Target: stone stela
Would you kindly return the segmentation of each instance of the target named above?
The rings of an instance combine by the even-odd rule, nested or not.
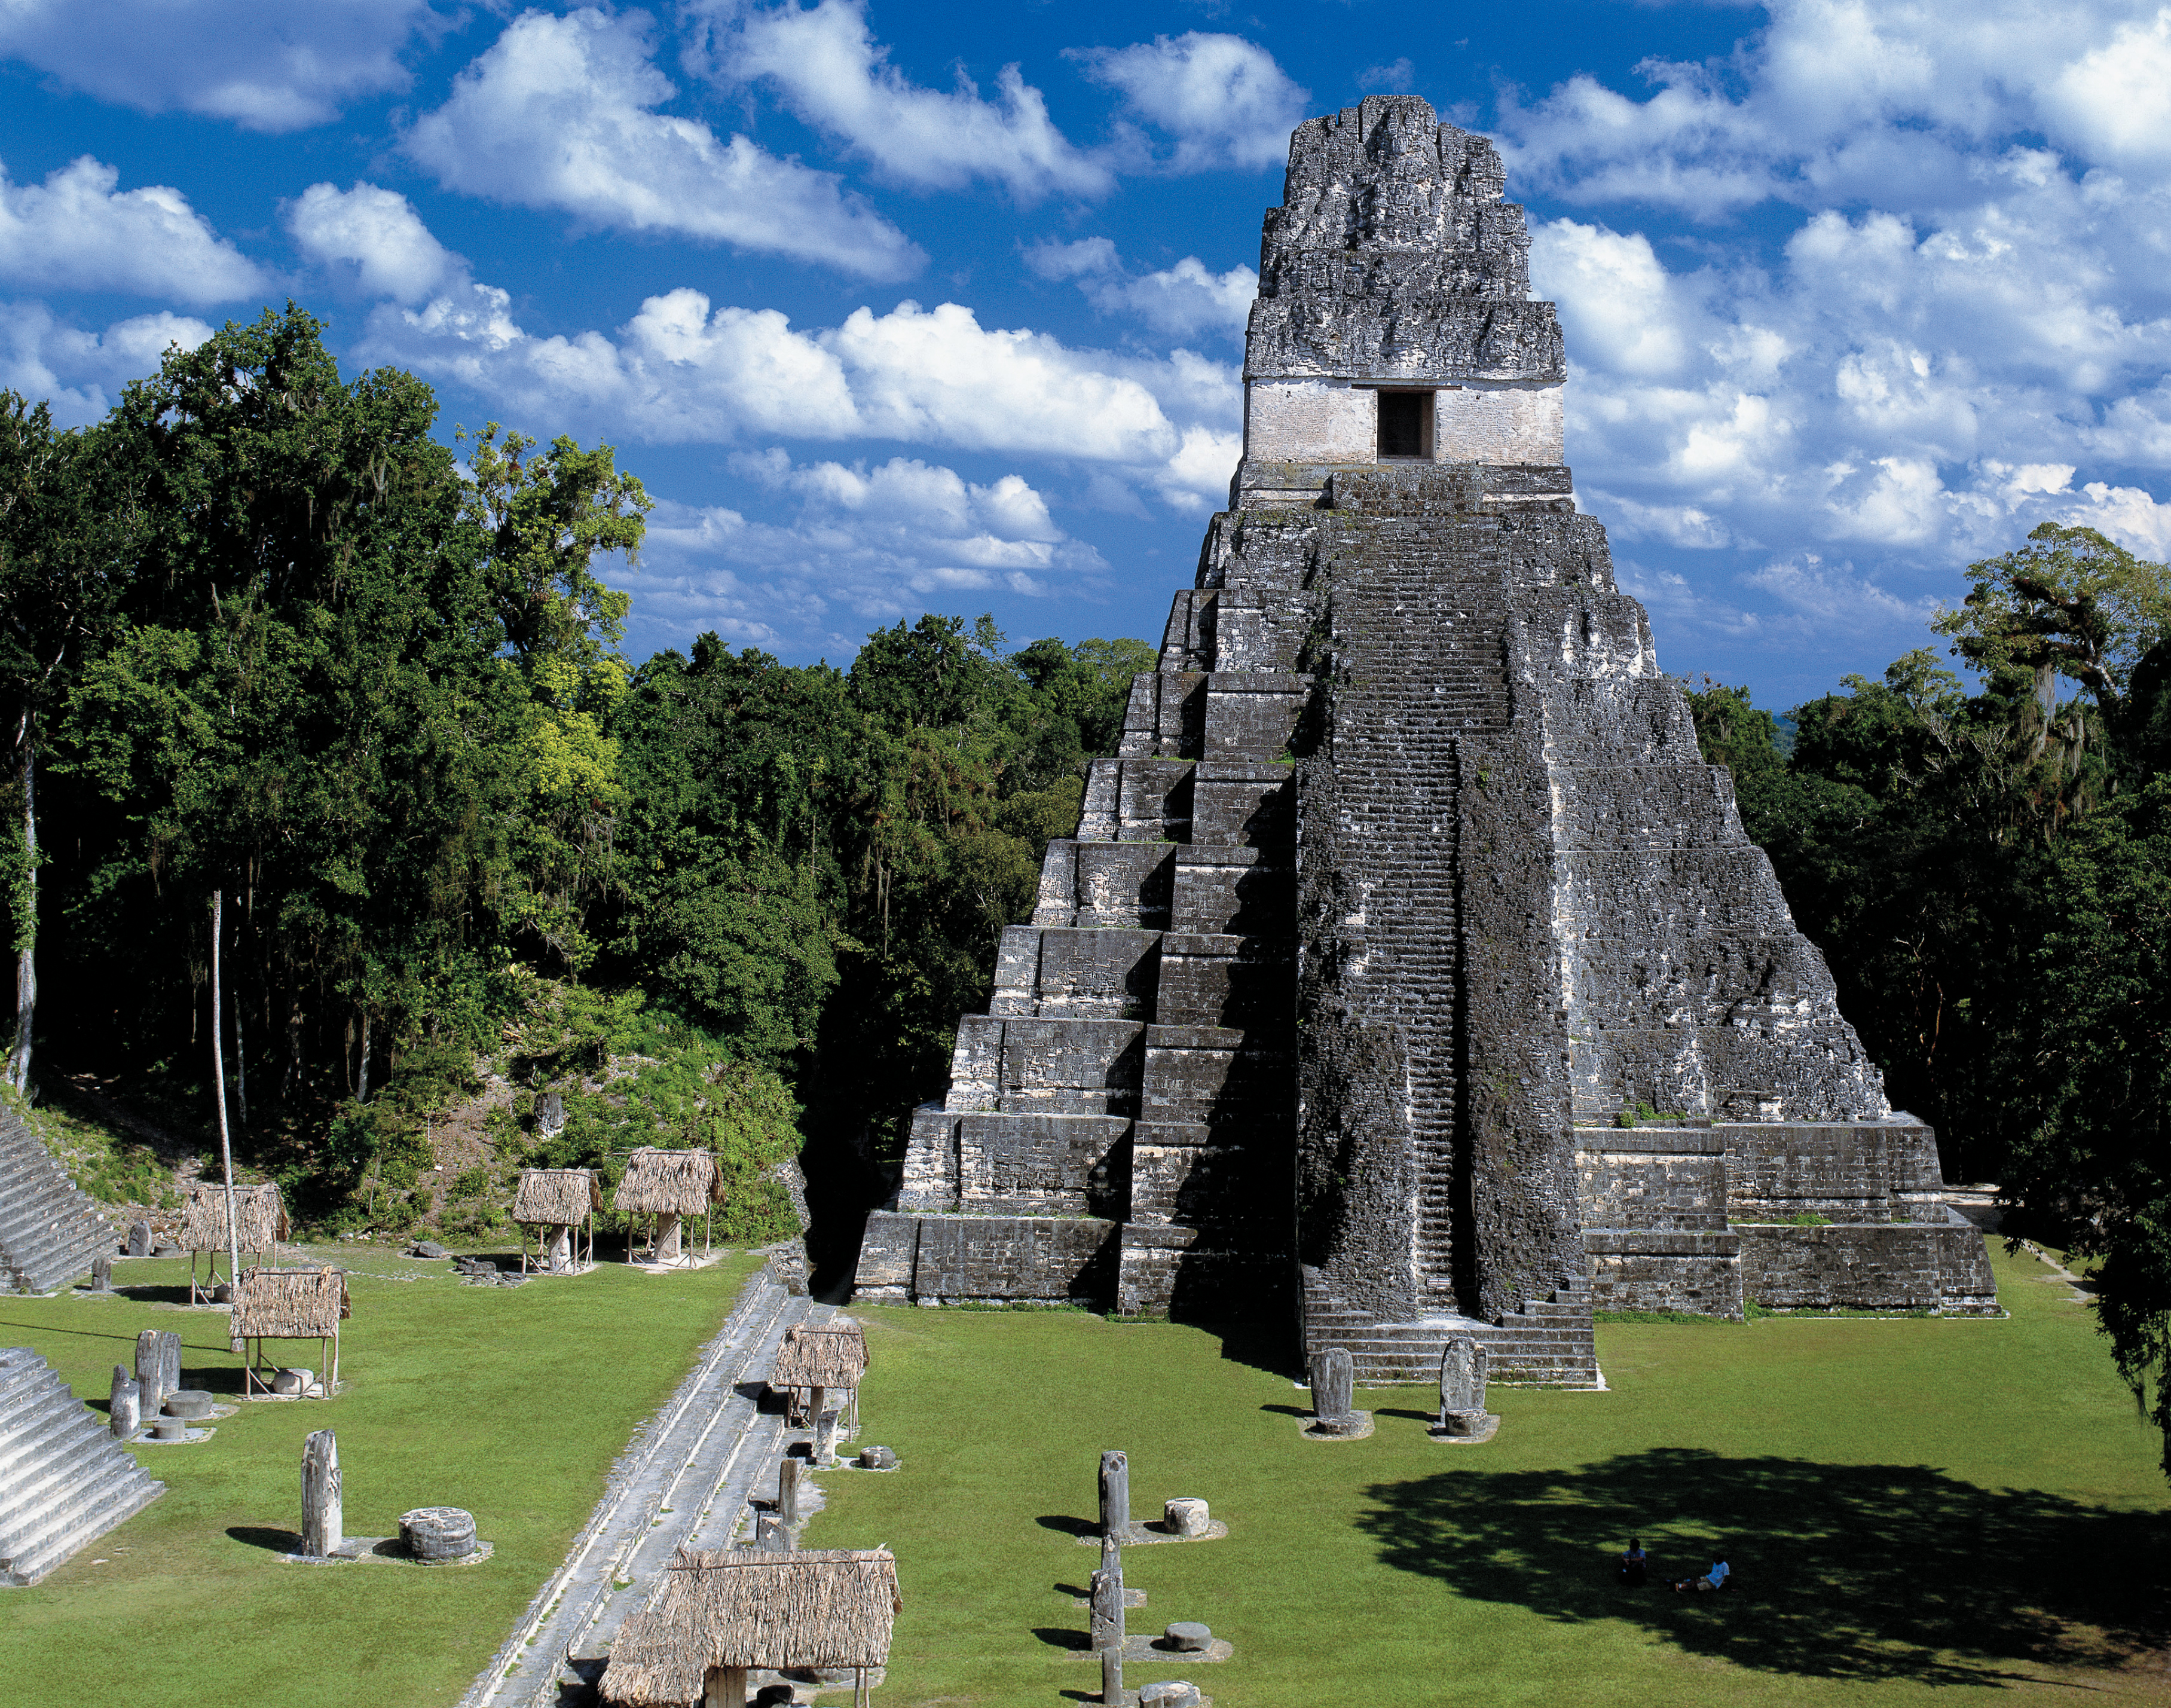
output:
[[[1354,1359],[1346,1347],[1332,1346],[1314,1353],[1310,1361],[1310,1378],[1313,1415],[1305,1426],[1305,1434],[1319,1438],[1357,1439],[1371,1434],[1375,1424],[1371,1414],[1358,1410],[1354,1406]]]
[[[1439,1413],[1432,1433],[1436,1438],[1471,1444],[1490,1440],[1498,1431],[1501,1420],[1484,1409],[1490,1358],[1483,1345],[1466,1335],[1451,1335],[1445,1344],[1439,1374]]]
[[[1360,1383],[1430,1382],[1452,1337],[1484,1347],[1493,1381],[1595,1386],[1594,1308],[1742,1315],[1745,1302],[1981,1313],[1997,1308],[1981,1234],[1944,1206],[1934,1134],[1889,1104],[1818,950],[1796,930],[1768,861],[1742,831],[1729,772],[1703,763],[1681,686],[1661,674],[1644,610],[1616,586],[1604,524],[1577,508],[1563,434],[1566,355],[1553,304],[1529,299],[1528,233],[1494,148],[1412,97],[1384,96],[1302,124],[1293,135],[1283,206],[1268,211],[1247,340],[1244,453],[1190,588],[1176,594],[1155,670],[1134,680],[1118,756],[1093,762],[1076,835],[1049,843],[1033,921],[1004,932],[989,1012],[961,1020],[947,1095],[916,1112],[898,1193],[868,1222],[855,1285],[869,1299],[1086,1301],[1123,1313],[1265,1320],[1300,1307],[1305,1355],[1344,1350]]]

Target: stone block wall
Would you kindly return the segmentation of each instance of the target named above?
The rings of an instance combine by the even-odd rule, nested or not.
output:
[[[934,1304],[988,1301],[1056,1304],[1103,1302],[1113,1294],[1118,1223],[1099,1219],[914,1215],[874,1211],[863,1237],[855,1294],[862,1298]]]
[[[1744,1291],[1764,1305],[1777,1308],[1842,1308],[1934,1311],[1943,1314],[1996,1314],[2000,1308],[1981,1231],[1949,1207],[1939,1220],[1912,1223],[1825,1227],[1745,1226],[1739,1229]]]

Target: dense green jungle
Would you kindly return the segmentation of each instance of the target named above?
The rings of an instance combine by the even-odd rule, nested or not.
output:
[[[217,1161],[220,1092],[238,1170],[279,1183],[298,1220],[318,1234],[500,1230],[512,1172],[524,1163],[604,1165],[644,1141],[712,1148],[733,1185],[718,1235],[751,1243],[791,1227],[780,1162],[801,1160],[820,1234],[872,1200],[916,1103],[942,1091],[957,1016],[984,1007],[1002,927],[1030,916],[1044,845],[1075,828],[1089,759],[1114,749],[1130,677],[1154,662],[1141,639],[1011,644],[989,620],[933,614],[871,634],[848,669],[791,666],[708,636],[634,664],[619,650],[628,598],[601,578],[601,561],[637,561],[649,499],[611,449],[484,428],[440,443],[430,388],[395,369],[343,380],[313,318],[292,306],[168,357],[94,427],[56,432],[42,406],[0,393],[0,712],[5,724],[0,903],[18,969],[8,1079],[88,1189],[111,1202],[157,1203],[185,1154]],[[1949,1179],[2000,1181],[2017,1227],[2093,1260],[2113,1356],[2159,1422],[2171,1426],[2171,1200],[2163,1128],[2171,1077],[2171,575],[2088,530],[2048,526],[1968,573],[1924,647],[1781,717],[1708,679],[1689,693],[1707,758],[1731,770],[1745,825],[1774,861],[1798,923],[1822,948],[1894,1100],[1939,1128]],[[562,1094],[565,1125],[547,1134],[534,1117],[544,1089]]]

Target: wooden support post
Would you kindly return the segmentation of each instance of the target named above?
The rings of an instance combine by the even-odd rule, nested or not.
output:
[[[325,1430],[314,1432],[307,1437],[302,1464],[303,1526],[301,1554],[311,1558],[328,1558],[343,1542],[340,1473],[335,1431]]]

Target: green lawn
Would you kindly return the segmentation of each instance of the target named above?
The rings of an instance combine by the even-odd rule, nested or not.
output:
[[[1203,1494],[1233,1532],[1225,1541],[1129,1550],[1128,1582],[1151,1593],[1134,1630],[1198,1618],[1237,1646],[1234,1661],[1191,1673],[1226,1708],[1310,1708],[1326,1702],[1580,1705],[1954,1700],[2167,1701],[2162,1560],[2171,1536],[2156,1439],[2139,1424],[2084,1309],[2035,1262],[1996,1253],[2009,1321],[1766,1319],[1743,1325],[1600,1326],[1608,1394],[1494,1390],[1501,1436],[1474,1449],[1426,1441],[1422,1389],[1374,1392],[1375,1437],[1328,1446],[1298,1438],[1303,1395],[1246,1347],[1191,1328],[1114,1324],[1083,1314],[860,1309],[873,1349],[862,1437],[898,1448],[903,1474],[831,1474],[809,1545],[894,1545],[908,1603],[882,1703],[962,1708],[1092,1698],[1098,1672],[1071,1654],[1086,1620],[1072,1605],[1097,1556],[1073,1539],[1091,1515],[1098,1451],[1127,1448],[1139,1514],[1172,1494]],[[329,1404],[247,1407],[203,1448],[145,1452],[172,1492],[34,1590],[0,1593],[0,1705],[80,1699],[447,1708],[560,1556],[635,1424],[668,1394],[751,1265],[662,1278],[608,1267],[587,1280],[507,1290],[462,1289],[433,1267],[364,1253],[356,1280],[340,1398]],[[328,1422],[340,1429],[350,1532],[383,1534],[409,1505],[468,1506],[499,1551],[485,1566],[431,1574],[382,1566],[325,1571],[277,1564],[264,1533],[295,1526],[300,1441]],[[185,1371],[233,1380],[217,1316],[67,1299],[0,1302],[0,1342],[37,1345],[84,1394],[99,1394],[142,1326],[180,1326]],[[1725,1599],[1615,1589],[1607,1558],[1634,1531],[1663,1567],[1687,1571],[1723,1537],[1743,1587]]]
[[[1087,1315],[857,1309],[871,1328],[863,1439],[895,1447],[906,1468],[895,1476],[834,1472],[809,1545],[895,1546],[905,1600],[883,1703],[1003,1705],[1095,1696],[1098,1673],[1069,1651],[1084,1640],[1085,1613],[1071,1606],[1096,1557],[1073,1538],[1092,1513],[1098,1452],[1128,1451],[1135,1513],[1153,1517],[1166,1496],[1203,1495],[1232,1530],[1226,1540],[1127,1550],[1127,1582],[1151,1594],[1133,1630],[1200,1619],[1236,1646],[1225,1665],[1132,1668],[1129,1684],[1189,1675],[1226,1708],[1314,1708],[1316,1704],[1615,1704],[2165,1700],[2167,1493],[2155,1437],[2139,1423],[2085,1309],[2034,1260],[1994,1253],[2009,1320],[1768,1319],[1742,1325],[1600,1326],[1605,1394],[1494,1389],[1502,1432],[1486,1447],[1445,1447],[1425,1439],[1423,1389],[1359,1394],[1380,1415],[1372,1439],[1327,1446],[1298,1438],[1302,1394],[1236,1346],[1191,1328],[1112,1324]],[[1616,1590],[1607,1566],[1632,1531],[1663,1570],[1701,1569],[1710,1541],[1723,1538],[1742,1587],[1724,1598]]]
[[[138,1450],[169,1492],[33,1588],[0,1591],[0,1705],[181,1701],[265,1708],[445,1708],[466,1688],[565,1552],[637,1423],[668,1397],[759,1260],[738,1254],[704,1272],[651,1276],[610,1264],[580,1280],[539,1281],[517,1289],[464,1287],[434,1265],[345,1247],[332,1260],[357,1267],[342,1352],[343,1392],[330,1402],[251,1405],[219,1422],[215,1438],[196,1447]],[[185,1383],[230,1390],[239,1387],[239,1360],[227,1351],[224,1314],[67,1297],[47,1300],[0,1299],[0,1345],[30,1345],[46,1356],[81,1397],[105,1400],[114,1363],[132,1363],[134,1336],[143,1328],[179,1329]],[[379,1564],[326,1569],[281,1564],[268,1549],[274,1532],[299,1528],[299,1454],[307,1433],[329,1426],[338,1431],[348,1534],[394,1534],[399,1512],[421,1504],[468,1507],[496,1555],[480,1566],[430,1571]],[[170,1286],[185,1276],[181,1262],[117,1265],[121,1282]],[[287,1356],[314,1362],[314,1341]]]

